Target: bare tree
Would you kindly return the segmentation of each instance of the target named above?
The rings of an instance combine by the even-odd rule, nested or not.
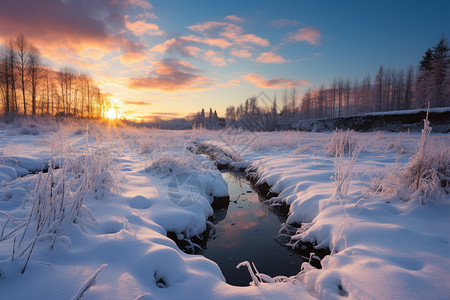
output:
[[[344,82],[342,78],[341,77],[338,81],[338,89],[337,93],[338,97],[338,117],[342,116],[342,108],[343,102],[344,86]]]
[[[330,96],[331,104],[331,117],[335,117],[336,113],[336,103],[337,85],[338,85],[337,80],[338,79],[334,78],[331,84],[331,98]]]
[[[301,111],[303,115],[303,118],[308,119],[311,117],[311,104],[312,100],[311,91],[309,90],[307,90],[302,100],[301,107]]]
[[[350,107],[351,89],[351,83],[350,79],[347,79],[344,83],[344,92],[345,110],[345,114],[348,115],[350,114]]]
[[[363,104],[361,100],[361,97],[362,89],[359,84],[359,81],[356,79],[353,84],[353,99],[354,113],[356,113],[356,114],[361,112]]]
[[[286,116],[289,110],[289,105],[288,92],[286,88],[283,91],[281,99],[282,103],[282,109],[281,114],[285,116]]]
[[[31,93],[32,114],[35,115],[37,106],[36,100],[38,85],[41,79],[42,75],[42,63],[40,53],[38,49],[31,45],[29,49],[28,72],[30,77]]]
[[[318,108],[317,116],[318,118],[322,118],[324,117],[326,113],[324,110],[324,109],[326,106],[325,102],[326,100],[325,89],[324,85],[320,85],[322,86],[319,89],[317,99],[317,110]]]
[[[0,85],[4,103],[4,111],[5,113],[9,113],[12,109],[11,110],[10,88],[10,77],[8,57],[8,51],[7,49],[4,45],[1,50],[0,59]]]
[[[293,87],[290,92],[289,95],[289,97],[290,109],[292,112],[292,116],[295,116],[296,112],[297,93],[297,91],[295,87]]]
[[[15,50],[15,46],[13,40],[10,40],[6,47],[7,51],[7,61],[8,65],[7,69],[9,74],[10,85],[10,90],[11,110],[15,112],[19,111],[18,110],[17,99],[16,88],[17,78],[17,74],[15,71],[15,64],[17,59]]]
[[[382,111],[383,105],[383,100],[384,94],[383,90],[384,84],[384,75],[383,68],[381,65],[375,79],[375,93],[376,111]]]
[[[23,110],[25,115],[27,112],[26,99],[25,94],[27,81],[28,71],[27,66],[29,57],[28,56],[28,45],[24,36],[21,32],[17,38],[15,43],[17,51],[17,57],[16,68],[18,72],[21,90],[22,92]]]
[[[404,95],[402,109],[409,109],[411,106],[412,101],[413,97],[414,74],[414,70],[413,66],[410,66],[407,71],[405,86],[405,90]]]

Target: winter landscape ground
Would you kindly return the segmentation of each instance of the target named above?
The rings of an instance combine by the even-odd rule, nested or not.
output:
[[[351,132],[306,133],[302,132],[250,132],[193,130],[185,131],[168,131],[120,126],[116,123],[94,123],[45,121],[24,119],[0,124],[0,299],[237,299],[448,299],[450,292],[450,209],[449,184],[450,140],[448,134],[430,134],[426,125],[423,133]],[[228,196],[227,185],[216,165],[244,171],[256,185],[270,187],[270,199],[264,204],[274,208],[289,205],[289,215],[278,236],[267,236],[268,241],[276,238],[293,249],[311,244],[318,249],[327,249],[331,252],[321,260],[319,270],[305,261],[295,276],[266,276],[264,270],[252,265],[251,257],[240,267],[249,269],[247,287],[228,285],[217,264],[200,255],[185,254],[166,236],[168,232],[196,247],[191,240],[209,228],[213,200]],[[268,261],[272,253],[266,253]]]

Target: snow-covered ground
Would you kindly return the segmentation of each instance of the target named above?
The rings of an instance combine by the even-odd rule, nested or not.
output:
[[[450,197],[436,188],[427,199],[416,194],[407,201],[406,191],[396,179],[403,173],[397,173],[418,150],[421,134],[363,133],[349,133],[352,145],[358,149],[353,166],[349,169],[350,157],[331,156],[333,133],[272,132],[262,133],[193,130],[189,131],[166,131],[113,126],[87,125],[25,124],[0,124],[0,299],[68,299],[82,295],[84,299],[300,299],[318,298],[329,299],[345,297],[361,299],[444,299],[450,296]],[[319,248],[330,248],[331,254],[322,260],[322,269],[316,269],[305,263],[297,276],[271,279],[261,275],[247,287],[236,287],[226,284],[218,265],[202,256],[184,254],[168,236],[166,232],[174,232],[179,239],[194,237],[207,229],[213,198],[227,196],[226,183],[212,162],[203,156],[188,151],[200,145],[209,146],[219,163],[247,169],[262,183],[267,183],[279,196],[270,200],[273,205],[290,204],[290,214],[285,228],[301,225],[292,235],[288,245],[295,247],[299,240],[313,243]],[[441,148],[447,175],[449,171],[449,134],[432,134],[427,142],[435,148]],[[32,174],[41,170],[50,168],[47,174]],[[350,182],[344,176],[351,173]],[[290,231],[282,228],[280,234]],[[336,193],[338,183],[343,184]]]

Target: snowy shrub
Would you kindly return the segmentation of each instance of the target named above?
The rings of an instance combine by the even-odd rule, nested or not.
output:
[[[184,173],[190,173],[194,170],[198,170],[202,168],[198,160],[192,155],[187,154],[187,155],[179,157],[169,156],[163,156],[153,161],[151,165],[145,169],[146,172],[153,173],[164,177],[176,175]]]
[[[403,183],[403,187],[408,189],[409,195],[408,200],[415,200],[422,204],[424,204],[429,201],[433,201],[439,198],[443,198],[450,193],[450,152],[444,145],[433,147],[433,143],[429,143],[423,150],[427,154],[421,155],[422,150],[412,157],[406,166],[401,169],[398,179]]]
[[[143,154],[147,154],[152,152],[152,150],[153,146],[149,140],[144,140],[144,141],[140,143],[139,149],[139,153]]]
[[[335,173],[332,179],[334,179],[336,187],[336,193],[339,195],[346,195],[350,185],[353,167],[360,152],[360,147],[357,146],[356,140],[351,136],[357,133],[350,130],[345,131],[339,130],[334,132],[329,143],[326,148],[327,154],[335,156]],[[348,159],[345,158],[346,154],[348,154]]]
[[[419,149],[417,153],[411,157],[406,165],[390,172],[382,178],[375,178],[372,183],[372,190],[381,191],[398,196],[402,200],[407,201],[418,202],[422,205],[435,202],[439,199],[445,199],[446,195],[450,194],[450,153],[447,146],[429,141],[429,136],[432,131],[427,117],[424,121],[424,127],[419,145]]]
[[[404,146],[401,140],[402,135],[399,133],[396,140],[388,145],[388,150],[394,150],[399,154],[405,154],[408,152],[408,148]]]
[[[37,177],[35,186],[28,200],[32,205],[30,212],[25,218],[20,219],[9,216],[1,231],[0,240],[13,239],[13,248],[11,260],[19,259],[23,265],[21,269],[21,274],[25,271],[37,241],[49,241],[52,250],[57,241],[70,247],[71,242],[69,238],[62,235],[62,230],[70,224],[74,223],[83,228],[85,224],[97,224],[94,215],[83,203],[92,191],[96,198],[105,192],[115,189],[114,168],[109,150],[100,148],[98,142],[96,149],[91,150],[86,141],[86,147],[83,154],[75,154],[61,134],[56,136],[55,141],[59,139],[58,150],[65,152],[57,154],[63,163],[61,169],[55,171],[50,161],[48,173],[40,172]]]
[[[347,195],[350,184],[352,177],[353,167],[359,154],[362,150],[358,147],[357,147],[355,142],[350,142],[350,140],[347,136],[348,130],[346,134],[340,133],[340,142],[335,144],[335,141],[332,140],[336,138],[334,133],[330,144],[333,144],[335,145],[334,150],[334,167],[335,165],[334,176],[331,178],[335,180],[336,189],[336,194],[341,195]],[[348,158],[344,157],[348,152]]]
[[[355,150],[357,146],[357,142],[354,137],[357,133],[352,130],[342,131],[344,130],[335,130],[332,135],[331,140],[325,148],[326,153],[331,156],[335,156],[341,153],[350,153]]]
[[[80,184],[76,187],[74,178],[68,179],[65,169],[55,172],[50,165],[48,173],[40,173],[37,178],[37,182],[35,187],[31,194],[30,200],[32,204],[32,208],[26,218],[18,219],[9,216],[3,228],[0,240],[4,240],[8,238],[14,238],[12,254],[11,260],[14,261],[15,257],[22,261],[21,273],[25,273],[28,263],[37,241],[50,241],[52,250],[57,240],[69,246],[70,246],[70,238],[61,235],[62,228],[66,226],[70,223],[76,223],[80,225],[87,223],[96,223],[95,219],[91,211],[83,205],[83,201],[87,192],[85,184]],[[9,232],[5,234],[5,229],[11,220],[13,226],[9,228]]]

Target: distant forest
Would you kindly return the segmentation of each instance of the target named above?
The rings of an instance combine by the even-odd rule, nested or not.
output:
[[[78,118],[101,118],[110,108],[110,101],[106,94],[102,92],[98,86],[89,75],[80,73],[71,66],[65,66],[58,70],[54,70],[46,66],[38,48],[28,42],[23,34],[19,34],[16,39],[12,39],[0,47],[0,112],[6,115],[22,114],[29,115],[72,116]]]
[[[369,74],[360,80],[354,80],[339,78],[335,78],[329,86],[324,85],[307,90],[299,102],[296,89],[284,89],[280,100],[275,97],[269,100],[265,97],[257,96],[250,97],[243,103],[237,106],[229,106],[226,110],[225,122],[229,126],[245,128],[260,128],[264,130],[274,130],[278,128],[289,128],[288,124],[301,120],[314,119],[333,118],[371,112],[379,112],[426,108],[429,102],[431,107],[445,107],[450,106],[450,50],[445,36],[443,34],[437,45],[427,50],[421,59],[417,72],[412,65],[406,70],[397,70],[380,66],[373,80]],[[210,114],[205,114],[204,109],[194,117],[194,125],[209,128],[215,128],[223,126],[223,120],[219,120],[210,108]]]

